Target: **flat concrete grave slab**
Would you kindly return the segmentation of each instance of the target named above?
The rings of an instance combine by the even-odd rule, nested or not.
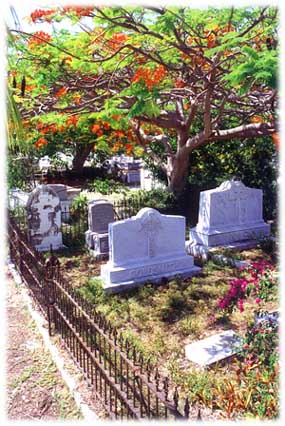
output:
[[[228,330],[204,339],[187,345],[185,347],[185,355],[189,360],[202,366],[207,366],[229,357],[241,351],[242,349],[242,339],[232,330]]]

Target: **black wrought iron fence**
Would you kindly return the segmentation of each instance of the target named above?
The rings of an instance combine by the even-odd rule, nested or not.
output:
[[[146,418],[150,419],[165,418],[185,419],[189,417],[190,407],[188,399],[184,401],[180,400],[177,389],[169,382],[168,378],[161,377],[158,369],[151,366],[129,341],[99,313],[73,289],[60,273],[60,265],[58,259],[52,255],[46,263],[42,255],[35,252],[28,242],[25,235],[17,225],[13,217],[9,216],[8,224],[10,255],[24,281],[31,290],[38,304],[44,313],[48,321],[50,334],[59,333],[67,349],[87,380],[91,383],[97,396],[101,401],[110,417],[116,419],[141,419]]]
[[[68,207],[61,210],[61,228],[63,243],[67,248],[79,247],[85,244],[85,233],[88,228],[88,213],[87,209],[75,211],[74,210],[70,211]]]

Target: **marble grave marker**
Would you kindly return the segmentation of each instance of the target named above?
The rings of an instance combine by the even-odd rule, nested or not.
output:
[[[101,276],[104,281],[104,287],[106,291],[118,292],[130,287],[135,287],[148,281],[155,282],[160,282],[163,277],[170,278],[176,275],[187,277],[197,274],[201,269],[194,266],[193,257],[186,254],[185,245],[185,217],[181,216],[162,215],[154,209],[148,208],[142,208],[137,215],[131,218],[109,224],[109,238],[110,256],[109,260],[106,264],[101,266]]]
[[[225,181],[217,188],[200,193],[199,213],[198,224],[190,230],[190,243],[189,250],[193,255],[198,246],[206,247],[224,246],[239,243],[245,241],[251,241],[270,235],[270,225],[264,222],[262,214],[262,201],[263,195],[261,189],[249,188],[239,181]]]

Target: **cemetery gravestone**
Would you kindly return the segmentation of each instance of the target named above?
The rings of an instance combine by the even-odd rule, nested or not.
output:
[[[106,256],[109,252],[108,231],[108,227],[109,223],[114,222],[114,211],[112,203],[106,200],[101,199],[91,201],[88,205],[88,225],[89,229],[85,233],[86,244],[89,248],[92,255],[98,258]]]
[[[35,249],[39,251],[48,251],[52,247],[53,251],[63,247],[62,243],[61,222],[61,211],[60,200],[54,191],[46,185],[41,185],[33,191],[30,195],[26,206],[28,227],[28,232],[29,240]]]
[[[162,215],[154,209],[148,208],[143,208],[137,215],[132,218],[109,224],[109,233],[110,259],[105,265],[101,266],[101,276],[104,282],[104,287],[106,291],[118,292],[130,287],[135,287],[148,281],[155,282],[160,282],[163,277],[168,278],[172,278],[179,274],[183,277],[188,277],[197,274],[201,269],[194,266],[193,257],[186,254],[185,245],[185,218],[181,216]]]
[[[227,181],[222,183],[219,187],[212,190],[204,191],[200,193],[199,213],[198,225],[190,230],[190,244],[189,249],[190,253],[195,254],[205,248],[220,246],[237,245],[242,242],[247,241],[253,242],[258,238],[262,238],[270,235],[270,226],[263,221],[262,212],[262,190],[253,188],[249,188],[239,181]]]

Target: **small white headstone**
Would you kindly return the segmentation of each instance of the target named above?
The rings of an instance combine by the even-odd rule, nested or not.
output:
[[[53,251],[62,247],[61,218],[61,211],[60,200],[54,191],[46,185],[41,185],[30,194],[26,207],[27,212],[28,232],[30,242],[38,251],[48,251],[52,247]]]
[[[194,266],[193,257],[186,254],[185,245],[185,218],[181,216],[162,215],[154,209],[148,208],[143,208],[137,215],[131,218],[113,223],[109,225],[109,236],[110,258],[108,262],[101,267],[101,276],[105,283],[105,289],[112,291],[120,291],[130,287],[134,287],[147,281],[158,282],[164,277],[169,278],[179,274],[184,277],[188,277],[198,273],[201,269]]]
[[[242,350],[242,340],[233,330],[230,330],[217,334],[196,342],[189,344],[185,346],[185,355],[189,360],[202,366],[206,366],[229,357],[233,355]]]
[[[216,189],[200,192],[199,215],[198,225],[190,230],[190,252],[195,252],[195,246],[201,245],[207,247],[223,246],[239,242],[250,241],[270,235],[270,226],[263,221],[262,212],[262,190],[253,188],[248,188],[239,181],[226,181]]]

